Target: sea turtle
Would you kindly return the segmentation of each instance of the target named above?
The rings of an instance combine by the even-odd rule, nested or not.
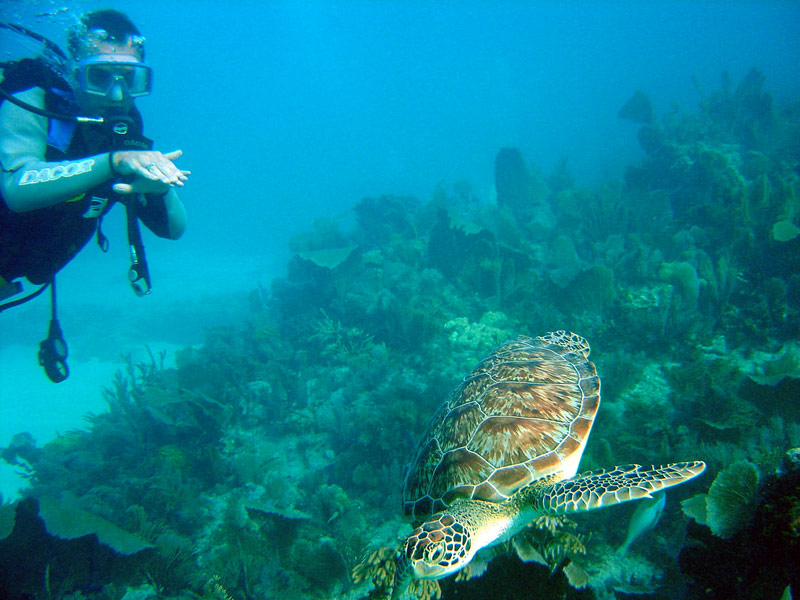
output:
[[[558,330],[535,338],[519,337],[500,346],[466,377],[434,415],[406,473],[403,491],[404,513],[422,523],[408,537],[397,556],[392,598],[400,597],[412,578],[439,579],[465,567],[479,550],[510,538],[543,514],[554,515],[594,509],[623,502],[651,497],[651,493],[688,481],[703,472],[705,464],[699,461],[645,467],[634,464],[576,474],[600,401],[600,381],[593,363],[588,360],[590,349],[585,339],[573,333]]]

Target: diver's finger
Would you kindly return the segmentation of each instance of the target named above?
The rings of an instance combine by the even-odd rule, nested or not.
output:
[[[169,183],[176,183],[180,182],[187,181],[189,176],[191,172],[179,169],[170,163],[161,168],[161,172],[162,171],[169,181]]]
[[[117,183],[112,186],[113,190],[121,194],[143,193],[144,194],[163,194],[176,184],[170,184],[163,181],[153,181],[140,178],[129,183]]]
[[[182,150],[177,150],[166,153],[164,153],[163,156],[168,159],[173,161],[182,156],[183,153]]]
[[[178,170],[173,167],[169,172],[164,172],[164,176],[162,179],[163,182],[170,184],[179,184],[183,185],[183,181],[187,181],[187,177]]]

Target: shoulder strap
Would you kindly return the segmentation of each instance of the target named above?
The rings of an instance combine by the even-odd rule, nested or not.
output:
[[[4,64],[3,77],[0,87],[9,94],[14,94],[35,87],[40,87],[44,89],[57,89],[69,92],[70,88],[64,79],[58,76],[46,65],[41,60],[26,58],[20,60]]]

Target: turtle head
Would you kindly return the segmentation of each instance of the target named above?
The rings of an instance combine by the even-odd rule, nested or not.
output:
[[[416,579],[438,579],[454,573],[468,564],[476,551],[468,528],[450,513],[440,513],[422,524],[409,535],[399,558],[399,563],[402,563],[403,570]],[[402,564],[398,564],[398,573]]]

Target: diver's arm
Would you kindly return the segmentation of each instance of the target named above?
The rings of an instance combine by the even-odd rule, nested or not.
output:
[[[174,189],[170,189],[164,197],[164,202],[166,211],[168,227],[168,238],[175,240],[181,237],[185,230],[187,223],[187,215],[185,207]]]
[[[0,191],[8,209],[19,213],[52,206],[81,196],[85,192],[111,179],[113,175],[108,152],[74,161],[50,162],[45,161],[48,122],[47,118],[32,113],[9,102],[3,102],[0,107]],[[38,87],[16,94],[24,102],[40,107],[44,107],[44,92]]]
[[[181,237],[185,230],[187,221],[186,210],[175,189],[171,188],[164,194],[146,194],[146,203],[136,211],[143,223],[154,233],[159,237],[176,240]]]

